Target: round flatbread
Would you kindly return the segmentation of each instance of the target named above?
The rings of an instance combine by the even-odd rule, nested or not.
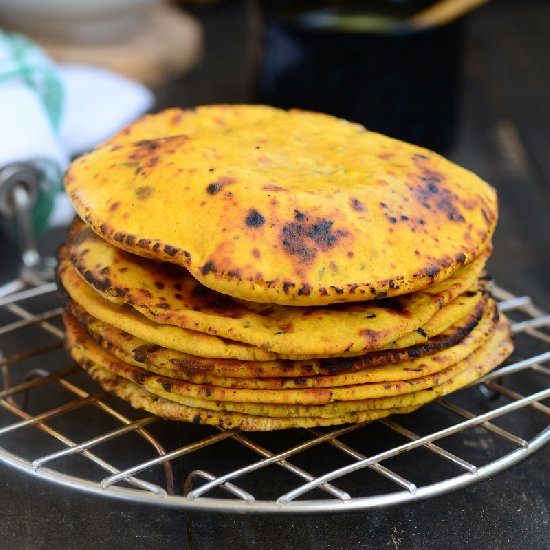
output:
[[[67,251],[73,266],[102,296],[117,304],[129,304],[145,316],[161,324],[168,324],[233,340],[264,348],[281,355],[335,355],[343,353],[361,353],[393,344],[400,338],[416,330],[431,319],[444,306],[476,280],[485,262],[485,257],[481,257],[452,274],[449,278],[423,291],[383,300],[318,307],[295,307],[247,302],[226,296],[206,288],[185,271],[169,264],[150,261],[125,252],[108,244],[77,218],[71,227]],[[448,324],[446,314],[452,314],[454,308],[444,309],[445,313],[441,313],[443,325]],[[463,309],[453,321],[462,316],[469,306],[467,298]],[[480,298],[475,293],[471,300]]]
[[[349,415],[361,413],[361,420],[377,418],[362,416],[377,413],[392,413],[410,411],[439,397],[468,385],[500,364],[512,351],[509,326],[504,319],[496,329],[490,341],[465,359],[460,373],[446,382],[429,389],[393,397],[376,398],[360,401],[332,403],[320,406],[280,405],[254,403],[217,402],[185,397],[162,390],[153,393],[127,380],[116,375],[89,359],[83,359],[82,364],[95,380],[110,382],[103,387],[108,390],[131,402],[135,407],[142,408],[162,415],[162,408],[151,409],[151,405],[157,401],[179,405],[188,413],[187,408],[199,409],[203,413],[198,417],[170,417],[174,419],[206,423],[204,419],[215,418],[217,414],[225,412],[284,419],[308,418],[317,425],[325,425],[326,421],[332,420],[336,423],[362,421],[360,420],[342,420]],[[215,411],[213,416],[202,416],[208,412]],[[125,391],[116,390],[124,387]],[[303,423],[297,427],[305,427]],[[174,406],[173,411],[179,410]]]
[[[130,127],[109,142],[72,163],[65,178],[66,189],[80,217],[109,243],[136,254],[181,265],[203,284],[219,292],[255,302],[295,305],[319,305],[414,293],[448,277],[461,266],[469,263],[488,250],[498,215],[495,191],[474,174],[427,150],[368,131],[361,126],[326,115],[296,111],[287,112],[265,106],[209,106],[190,111],[172,111],[147,118]]]
[[[480,306],[481,302],[486,301],[487,295],[487,279],[483,277],[477,280],[477,285],[465,291],[439,311],[426,323],[395,341],[380,348],[382,350],[408,348],[427,342],[431,339],[447,330],[462,319],[469,313]]]
[[[93,315],[102,321],[113,325],[122,330],[161,346],[202,357],[215,357],[234,358],[242,360],[258,360],[263,361],[277,358],[275,354],[263,349],[223,339],[215,336],[168,325],[160,325],[148,319],[130,307],[117,305],[105,300],[82,279],[63,255],[63,246],[60,250],[60,262],[58,268],[58,277],[61,285],[71,298],[87,312]]]
[[[332,418],[314,417],[282,417],[276,418],[224,411],[220,412],[204,409],[190,407],[165,399],[146,391],[139,386],[125,379],[113,375],[109,371],[90,365],[85,366],[92,378],[98,381],[105,390],[129,402],[134,408],[143,409],[166,419],[201,424],[213,425],[227,430],[232,429],[239,429],[245,431],[268,431],[295,428],[306,428],[372,421],[394,414],[408,413],[414,411],[416,407],[409,407],[401,409],[370,410],[347,414]]]
[[[469,335],[456,345],[428,356],[409,360],[399,363],[358,370],[343,374],[300,377],[242,378],[211,376],[207,374],[197,375],[182,378],[180,372],[175,369],[150,366],[135,360],[134,356],[115,346],[101,346],[126,364],[169,378],[188,380],[193,383],[232,388],[261,389],[295,389],[321,387],[335,387],[377,382],[399,381],[437,373],[465,358],[486,341],[494,330],[494,304],[487,311],[482,320]],[[95,334],[88,335],[82,325],[72,315],[65,313],[64,318],[70,347],[77,342],[85,342],[90,338],[100,345],[105,342],[101,335]]]
[[[424,343],[400,350],[387,350],[351,358],[313,359],[294,361],[287,360],[257,361],[242,361],[231,359],[206,359],[167,349],[145,341],[94,318],[73,302],[68,303],[69,312],[84,325],[96,342],[125,362],[141,366],[155,373],[196,383],[210,383],[209,380],[218,379],[250,378],[256,380],[264,378],[283,377],[303,378],[318,375],[336,375],[398,363],[427,356],[446,349],[459,343],[476,328],[487,308],[485,299],[455,325]],[[493,310],[495,304],[491,302],[489,309]],[[215,386],[225,384],[212,382]]]
[[[155,344],[200,357],[231,358],[246,360],[268,360],[277,358],[304,359],[315,357],[348,357],[362,355],[367,351],[376,350],[377,346],[391,340],[395,333],[385,336],[383,332],[374,328],[372,334],[367,331],[361,334],[364,342],[363,349],[352,351],[344,349],[334,353],[327,351],[328,346],[323,347],[322,337],[318,351],[308,354],[274,353],[265,349],[208,334],[170,325],[157,323],[127,306],[121,306],[104,299],[96,292],[80,277],[67,258],[65,248],[60,248],[59,280],[72,299],[91,315],[124,331]],[[439,309],[462,293],[475,279],[475,275],[482,266],[477,261],[463,268],[466,272],[454,274],[447,280],[437,284],[430,290],[433,301],[426,299],[426,307]],[[452,308],[448,317],[442,313],[449,325],[457,320],[454,316],[460,312],[461,308]]]
[[[298,389],[282,389],[276,390],[228,388],[202,384],[194,384],[187,381],[160,376],[141,368],[126,364],[99,346],[87,335],[83,336],[69,333],[68,347],[74,359],[79,363],[88,360],[121,376],[146,387],[148,391],[164,391],[184,396],[214,401],[225,401],[255,403],[300,404],[307,405],[324,404],[336,401],[355,401],[369,398],[388,397],[400,395],[429,388],[446,382],[463,370],[464,366],[459,362],[433,374],[422,375],[411,379],[359,384],[351,386],[326,388],[321,387]]]

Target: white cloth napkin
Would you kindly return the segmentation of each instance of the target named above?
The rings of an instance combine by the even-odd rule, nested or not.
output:
[[[145,86],[128,78],[103,69],[80,65],[60,65],[59,70],[65,93],[64,115],[61,121],[60,135],[63,148],[72,156],[87,151],[106,139],[149,109],[153,102],[153,95]]]
[[[24,162],[42,163],[47,169],[47,178],[50,190],[58,190],[48,221],[50,225],[67,223],[74,213],[67,198],[62,192],[61,175],[68,165],[70,157],[88,150],[107,138],[150,108],[153,102],[153,95],[145,86],[122,76],[100,68],[78,65],[54,65],[44,52],[23,37],[16,35],[7,35],[0,32],[0,169],[13,163]]]
[[[0,168],[16,162],[24,162],[37,159],[49,159],[62,171],[68,163],[68,154],[55,131],[51,122],[46,113],[42,102],[34,90],[23,83],[13,80],[0,81]]]

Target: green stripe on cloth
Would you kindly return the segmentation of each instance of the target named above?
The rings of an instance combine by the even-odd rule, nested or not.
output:
[[[36,92],[42,103],[53,128],[59,133],[64,97],[63,85],[55,69],[43,51],[23,36],[14,34],[8,34],[0,32],[0,82],[12,79],[21,81]]]

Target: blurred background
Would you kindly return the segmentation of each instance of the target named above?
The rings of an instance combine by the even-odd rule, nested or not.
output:
[[[550,28],[550,3],[544,0],[362,0],[181,0],[173,3],[161,0],[0,0],[0,294],[5,294],[26,280],[51,278],[55,250],[73,213],[62,191],[62,174],[71,158],[90,149],[142,113],[174,106],[186,107],[200,104],[256,102],[323,111],[362,123],[370,129],[431,148],[474,171],[498,188],[502,214],[492,264],[501,285],[517,293],[528,292],[550,310],[547,275],[550,271],[550,113],[546,106],[550,91],[550,64],[546,53]]]

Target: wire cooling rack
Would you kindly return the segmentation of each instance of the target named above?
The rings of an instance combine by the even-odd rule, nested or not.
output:
[[[356,425],[265,433],[247,433],[166,421],[144,413],[103,392],[69,358],[63,348],[62,302],[53,283],[9,293],[0,298],[0,461],[43,479],[92,493],[161,506],[221,511],[288,512],[315,512],[377,508],[434,496],[485,479],[528,457],[550,440],[548,378],[550,357],[550,316],[536,308],[528,297],[516,297],[495,286],[492,290],[502,309],[512,319],[517,349],[507,363],[472,386],[425,406],[414,413]]]

